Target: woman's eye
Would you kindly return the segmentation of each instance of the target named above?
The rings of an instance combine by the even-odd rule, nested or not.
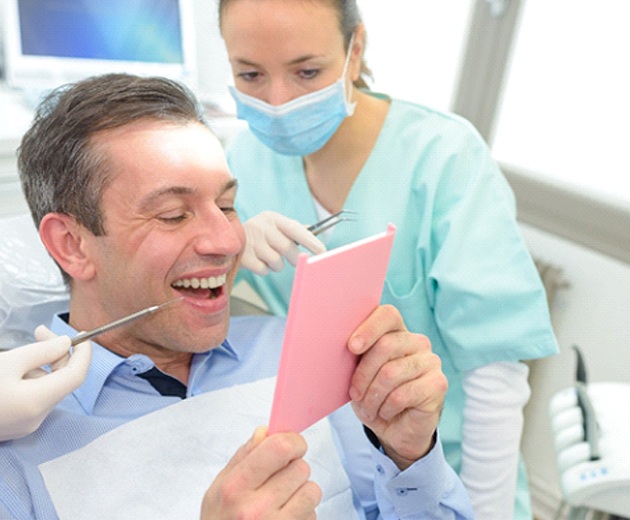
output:
[[[255,71],[251,71],[247,72],[242,72],[238,74],[237,73],[237,77],[244,80],[244,81],[251,82],[255,80],[259,77],[259,73]]]
[[[316,77],[320,71],[320,69],[314,68],[310,69],[304,69],[299,71],[299,75],[304,79],[312,79]]]

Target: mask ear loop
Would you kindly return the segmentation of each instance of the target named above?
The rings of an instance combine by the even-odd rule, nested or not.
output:
[[[349,41],[348,50],[344,67],[342,74],[342,78],[344,82],[345,101],[348,109],[349,115],[353,114],[356,102],[352,102],[352,100],[347,98],[349,97],[351,98],[353,91],[353,84],[351,81],[348,88],[346,84],[346,74],[349,67],[349,64],[353,49],[354,40],[356,32],[353,32]]]

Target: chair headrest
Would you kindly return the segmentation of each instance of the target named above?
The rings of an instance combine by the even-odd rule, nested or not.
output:
[[[43,246],[30,215],[26,214],[0,219],[0,349],[6,349],[32,342],[34,329],[41,324],[48,325],[54,313],[66,311],[69,307],[69,287],[65,284],[58,268]]]

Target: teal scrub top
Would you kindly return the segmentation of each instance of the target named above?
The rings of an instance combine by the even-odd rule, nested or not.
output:
[[[471,124],[459,117],[398,100],[391,100],[389,111],[375,146],[352,187],[344,207],[357,212],[356,221],[342,223],[334,227],[325,245],[331,249],[385,230],[389,222],[396,224],[397,230],[382,300],[399,308],[409,330],[424,334],[430,338],[434,352],[440,356],[449,384],[440,429],[447,458],[456,470],[460,468],[463,406],[462,373],[490,363],[538,358],[556,353],[558,349],[551,325],[544,289],[516,222],[514,196],[485,143]],[[277,154],[264,146],[248,130],[237,137],[228,150],[228,161],[233,174],[239,181],[237,209],[243,222],[265,210],[275,211],[308,225],[319,220],[306,179],[302,158]],[[295,268],[287,264],[284,271],[261,277],[243,269],[240,274],[261,296],[274,314],[286,315]]]

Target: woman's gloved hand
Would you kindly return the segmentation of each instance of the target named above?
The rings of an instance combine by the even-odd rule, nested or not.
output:
[[[82,384],[89,368],[91,357],[91,343],[87,341],[74,347],[73,355],[69,356],[70,340],[68,336],[57,336],[45,327],[40,325],[35,332],[37,342],[0,353],[0,441],[19,438],[35,431],[50,412],[62,399]],[[51,364],[51,371],[48,372],[40,367]]]
[[[256,274],[265,275],[270,271],[280,272],[284,267],[284,257],[292,266],[296,264],[299,252],[298,245],[303,246],[314,254],[319,254],[326,251],[324,244],[311,233],[304,225],[299,222],[272,211],[265,211],[251,218],[244,223],[247,242],[242,258],[242,266]]]

